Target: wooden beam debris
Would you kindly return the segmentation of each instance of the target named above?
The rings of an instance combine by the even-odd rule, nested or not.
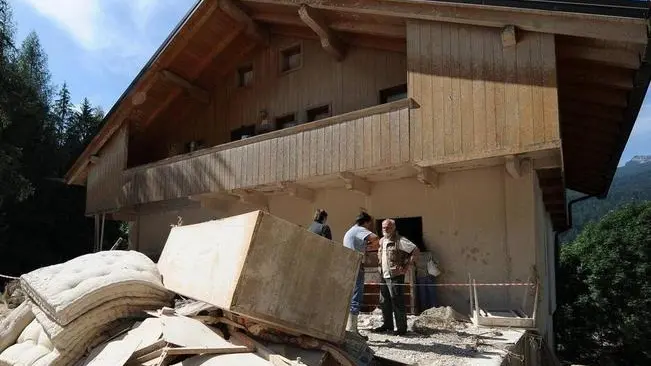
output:
[[[502,44],[504,48],[515,46],[517,43],[517,31],[515,26],[513,25],[507,25],[502,29],[501,34]]]
[[[370,196],[372,188],[372,184],[366,180],[362,178],[357,176],[350,172],[342,172],[339,176],[345,182],[345,187],[349,190],[358,192],[368,196]]]
[[[210,101],[210,94],[204,89],[197,86],[180,76],[171,71],[167,70],[162,70],[159,72],[162,79],[184,89],[188,92],[190,96],[203,103],[208,104]]]
[[[234,2],[231,0],[218,0],[220,9],[225,13],[235,20],[241,23],[246,27],[245,31],[248,36],[260,43],[264,45],[269,45],[270,40],[269,31],[253,20],[249,14],[248,14]]]
[[[325,20],[319,11],[304,4],[299,9],[298,13],[302,21],[318,35],[320,39],[322,47],[338,61],[342,61],[345,59],[346,51],[346,45],[330,27],[326,24]]]

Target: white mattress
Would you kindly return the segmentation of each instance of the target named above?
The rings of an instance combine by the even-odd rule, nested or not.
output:
[[[14,344],[26,327],[33,321],[34,317],[29,303],[25,301],[11,312],[7,317],[0,322],[0,352],[2,352],[10,346]]]
[[[165,306],[169,306],[170,302],[165,299],[153,298],[144,298],[124,297],[107,302],[89,311],[79,318],[64,326],[59,325],[36,305],[32,305],[32,310],[38,322],[42,325],[45,332],[57,348],[64,348],[72,344],[75,339],[79,339],[82,334],[101,327],[117,320],[135,316],[144,315],[144,310],[154,310]]]
[[[156,264],[143,254],[135,251],[107,251],[81,256],[64,263],[41,268],[21,276],[21,286],[33,301],[59,325],[66,325],[90,310],[102,304],[121,297],[155,297],[171,299],[174,295],[164,288]]]

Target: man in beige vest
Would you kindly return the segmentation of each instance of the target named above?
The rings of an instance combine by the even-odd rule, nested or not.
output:
[[[392,332],[397,335],[402,335],[406,333],[407,329],[407,321],[405,309],[404,292],[405,275],[414,262],[419,252],[417,246],[396,231],[395,221],[391,219],[386,219],[382,224],[383,237],[381,238],[378,253],[378,257],[380,265],[379,271],[382,279],[380,303],[381,303],[383,318],[383,326],[373,329],[374,332]],[[393,317],[395,313],[396,326],[397,330],[394,332],[394,326]]]

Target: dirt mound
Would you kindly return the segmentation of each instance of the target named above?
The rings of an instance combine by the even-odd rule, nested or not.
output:
[[[457,312],[451,307],[447,306],[448,307],[438,307],[427,309],[414,321],[413,328],[414,332],[426,335],[436,333],[454,328],[455,325],[460,322],[468,322],[468,318]]]

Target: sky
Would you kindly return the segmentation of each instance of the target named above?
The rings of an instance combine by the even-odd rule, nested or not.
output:
[[[107,112],[113,105],[171,31],[193,5],[196,0],[10,0],[14,14],[14,20],[17,25],[17,38],[20,42],[29,32],[36,31],[47,54],[53,83],[57,86],[67,82],[74,103],[80,103],[85,96],[95,105],[99,105]],[[620,163],[622,165],[636,155],[651,155],[651,98],[648,93]]]

